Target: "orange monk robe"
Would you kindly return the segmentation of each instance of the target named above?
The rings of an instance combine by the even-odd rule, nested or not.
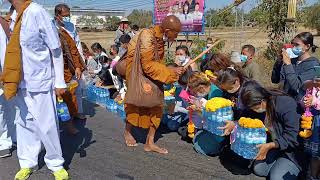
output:
[[[141,30],[141,63],[143,71],[145,75],[164,84],[169,84],[177,81],[179,77],[170,69],[165,66],[163,58],[164,58],[164,47],[163,34],[160,29],[160,26],[156,26],[152,28]],[[127,116],[127,121],[134,126],[144,128],[148,128],[152,126],[159,127],[161,119],[163,112],[163,106],[148,108],[144,107],[140,107],[129,104],[125,104],[125,109]],[[131,71],[132,61],[133,63],[134,54],[137,42],[139,35],[135,35],[128,45],[128,51],[126,62],[126,78],[128,83]],[[155,48],[154,37],[156,38],[158,46],[158,53],[160,57],[160,61],[155,61]]]
[[[74,41],[67,31],[60,27],[59,31],[59,35],[61,43],[62,51],[63,51],[64,67],[64,77],[65,81],[67,84],[71,82],[72,78],[75,74],[74,70],[79,67],[82,72],[84,69],[81,62],[81,57],[76,45]],[[70,91],[68,91],[62,96],[68,107],[69,112],[72,117],[77,116],[78,112],[77,100],[75,92],[76,88],[72,88],[74,89]]]

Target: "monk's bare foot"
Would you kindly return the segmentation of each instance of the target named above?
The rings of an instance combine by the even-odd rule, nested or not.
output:
[[[164,148],[161,148],[155,144],[147,144],[145,145],[144,146],[144,150],[147,152],[154,152],[162,154],[168,154],[168,150]]]
[[[132,135],[127,131],[125,131],[124,136],[125,142],[128,148],[129,147],[134,147],[138,146],[137,142],[136,141]]]

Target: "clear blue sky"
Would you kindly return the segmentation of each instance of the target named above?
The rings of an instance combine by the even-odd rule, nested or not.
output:
[[[68,4],[71,4],[71,6],[77,6],[90,8],[111,9],[124,9],[130,11],[133,9],[152,9],[153,5],[153,0],[34,0],[37,2],[41,4],[48,5],[53,5],[62,2],[64,2]],[[207,9],[214,8],[221,8],[226,6],[232,3],[235,0],[206,0],[207,4]],[[259,2],[259,0],[248,0],[242,4],[243,8],[247,10],[251,9],[251,8],[256,6]],[[311,4],[316,2],[320,0],[306,0],[307,4]]]

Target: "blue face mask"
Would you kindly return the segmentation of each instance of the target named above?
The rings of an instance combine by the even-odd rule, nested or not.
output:
[[[71,18],[69,17],[62,17],[62,21],[65,23],[70,23],[71,22]]]
[[[241,62],[245,63],[246,61],[247,63],[248,57],[249,56],[244,55],[240,55],[240,58]]]
[[[292,52],[297,56],[301,56],[303,53],[303,51],[301,47],[298,47],[296,46],[292,48]]]

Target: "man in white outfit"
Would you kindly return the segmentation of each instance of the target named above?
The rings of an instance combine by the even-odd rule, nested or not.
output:
[[[65,91],[66,85],[64,79],[64,68],[62,52],[60,45],[60,40],[56,29],[49,15],[44,8],[37,4],[32,2],[28,7],[29,0],[8,0],[14,6],[17,11],[22,12],[22,20],[16,22],[17,14],[16,10],[11,16],[12,20],[10,27],[11,31],[16,30],[15,25],[21,22],[20,39],[22,72],[22,76],[16,98],[17,104],[21,112],[21,117],[17,122],[17,153],[21,170],[16,174],[15,179],[20,180],[28,179],[32,172],[32,169],[38,165],[38,156],[41,150],[42,143],[46,151],[44,159],[47,166],[53,173],[56,180],[65,180],[69,179],[67,171],[63,167],[64,160],[62,156],[57,124],[56,107],[56,96],[61,96]],[[13,38],[11,36],[9,44]],[[6,59],[5,63],[10,60]]]
[[[62,28],[63,28],[68,32],[75,42],[80,55],[83,61],[85,58],[83,54],[83,50],[81,45],[81,41],[75,25],[71,22],[70,13],[70,9],[68,5],[66,4],[59,4],[55,6],[55,18],[61,21],[63,25]],[[85,119],[83,108],[82,93],[82,89],[85,85],[84,78],[83,76],[81,77],[74,77],[78,80],[79,86],[77,87],[76,94],[77,99],[78,111],[79,115],[75,118],[81,119]]]
[[[15,116],[17,111],[15,106],[14,105],[14,99],[10,101],[6,101],[3,95],[3,91],[1,87],[0,88],[0,158],[10,157],[12,153],[13,144],[16,140],[15,135],[15,128],[14,124]],[[7,21],[4,18],[0,17],[0,61],[1,65],[0,68],[1,73],[3,68],[4,62],[6,49],[6,45],[7,45],[10,32],[9,25]],[[0,8],[4,1],[0,0]]]

